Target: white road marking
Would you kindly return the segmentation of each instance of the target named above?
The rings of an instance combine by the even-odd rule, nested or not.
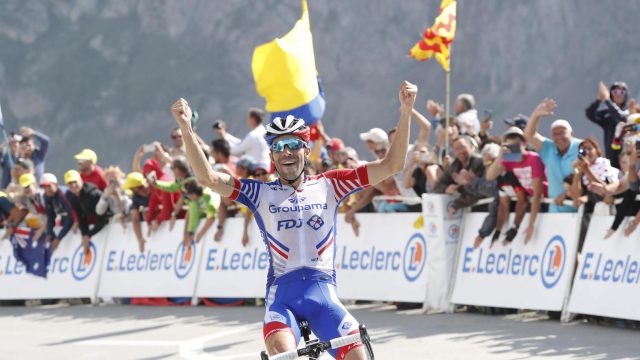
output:
[[[74,345],[91,346],[126,346],[149,347],[156,347],[160,346],[169,347],[173,347],[177,346],[181,343],[177,341],[158,341],[136,340],[90,340],[86,341],[82,341],[74,343]]]
[[[181,357],[187,360],[213,360],[230,359],[246,357],[246,354],[229,355],[232,357],[218,357],[204,352],[204,345],[205,343],[214,339],[248,331],[257,331],[262,325],[262,323],[257,323],[249,325],[240,326],[228,331],[215,333],[184,341],[179,344],[179,353]],[[259,351],[251,354],[257,358]]]

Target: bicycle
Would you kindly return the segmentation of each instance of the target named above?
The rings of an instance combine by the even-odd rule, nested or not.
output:
[[[374,355],[365,325],[361,324],[359,327],[359,333],[333,339],[328,341],[322,342],[317,339],[310,340],[311,332],[307,322],[303,320],[299,325],[301,332],[305,342],[306,347],[271,356],[268,356],[266,351],[261,351],[261,360],[295,360],[303,356],[307,356],[309,360],[317,360],[325,352],[330,349],[336,349],[356,342],[361,340],[365,347],[368,360],[374,360]]]

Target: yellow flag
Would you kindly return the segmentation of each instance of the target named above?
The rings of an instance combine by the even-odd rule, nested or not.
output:
[[[420,61],[425,61],[434,57],[441,65],[446,72],[450,72],[450,45],[453,41],[455,37],[456,23],[456,0],[443,0],[440,9],[440,14],[435,20],[433,26],[424,31],[422,40],[415,44],[413,48],[409,51],[409,55]]]

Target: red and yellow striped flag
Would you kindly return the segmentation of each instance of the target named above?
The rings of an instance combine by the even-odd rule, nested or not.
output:
[[[426,29],[421,40],[409,51],[409,55],[420,61],[424,61],[435,57],[446,72],[450,72],[450,53],[449,48],[455,37],[456,23],[456,0],[443,0],[440,9],[440,13],[431,28]]]

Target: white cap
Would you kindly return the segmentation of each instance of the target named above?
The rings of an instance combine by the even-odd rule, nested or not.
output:
[[[57,178],[54,174],[50,173],[46,173],[42,175],[40,179],[40,185],[57,184],[58,184],[58,182]]]
[[[636,113],[632,114],[630,114],[627,118],[627,124],[640,124],[640,114]]]
[[[518,135],[523,138],[524,138],[524,132],[519,128],[515,126],[511,126],[503,135],[505,137],[511,135]]]
[[[388,143],[389,141],[387,133],[383,130],[379,128],[373,128],[368,131],[369,132],[361,133],[360,135],[360,139],[364,141],[371,141],[375,143]]]
[[[552,130],[558,127],[562,127],[566,128],[569,132],[572,132],[572,128],[570,124],[567,120],[561,119],[557,119],[559,120],[555,120],[551,125],[551,130]]]

